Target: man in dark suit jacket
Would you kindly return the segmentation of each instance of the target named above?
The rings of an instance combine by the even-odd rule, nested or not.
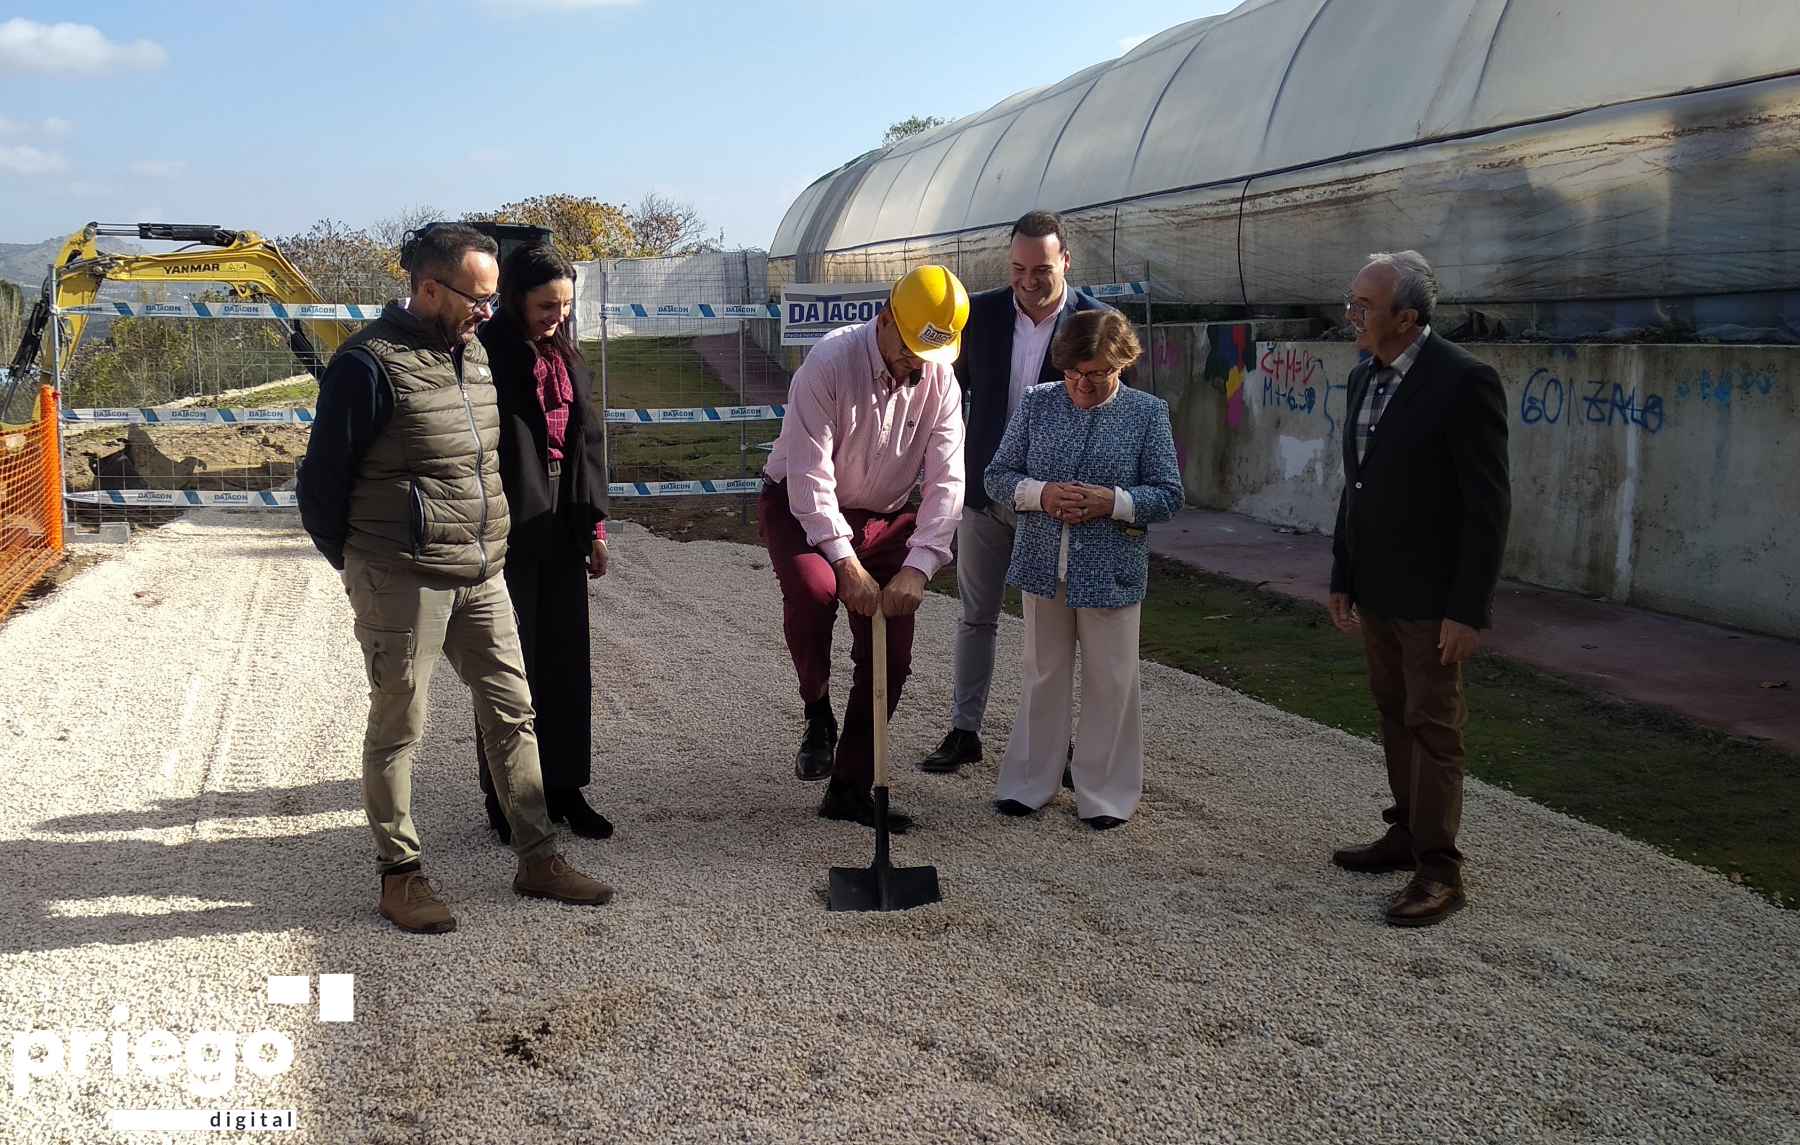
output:
[[[1390,901],[1385,917],[1396,926],[1433,925],[1465,904],[1457,837],[1462,812],[1464,699],[1461,668],[1489,626],[1510,517],[1506,400],[1496,370],[1431,332],[1429,323],[1437,295],[1436,277],[1422,255],[1408,251],[1374,256],[1353,282],[1346,309],[1360,348],[1372,355],[1350,374],[1343,445],[1345,484],[1337,516],[1329,606],[1336,627],[1364,638],[1371,689],[1381,716],[1382,740],[1394,805],[1383,813],[1389,831],[1373,845],[1337,850],[1333,862],[1355,872],[1414,870],[1413,879]]]
[[[1010,285],[973,295],[955,372],[969,402],[965,450],[966,498],[958,533],[956,565],[962,614],[956,639],[951,731],[920,766],[930,772],[951,772],[983,757],[979,734],[985,712],[994,659],[997,628],[1014,537],[1012,508],[990,502],[981,479],[1026,388],[1062,379],[1046,351],[1069,317],[1084,310],[1112,309],[1067,285],[1068,257],[1063,220],[1053,212],[1033,210],[1014,223],[1010,248]]]

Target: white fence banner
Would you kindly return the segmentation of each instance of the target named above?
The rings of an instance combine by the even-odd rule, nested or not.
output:
[[[781,346],[812,346],[832,330],[845,325],[860,324],[873,318],[885,305],[891,290],[892,283],[796,283],[783,286],[781,307]]]

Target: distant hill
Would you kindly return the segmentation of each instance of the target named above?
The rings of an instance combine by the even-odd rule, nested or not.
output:
[[[48,265],[56,256],[67,236],[65,235],[34,244],[0,243],[0,280],[10,281],[28,288],[33,295],[43,282]],[[143,253],[150,249],[140,244],[122,239],[103,237],[97,241],[100,249],[109,253]]]

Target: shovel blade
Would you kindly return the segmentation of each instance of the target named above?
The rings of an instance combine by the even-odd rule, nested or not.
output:
[[[934,866],[898,868],[881,863],[865,868],[835,867],[830,869],[830,891],[828,907],[833,911],[899,911],[942,901],[937,871]]]

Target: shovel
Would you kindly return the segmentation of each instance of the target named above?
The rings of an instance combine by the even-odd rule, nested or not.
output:
[[[937,872],[934,866],[895,868],[889,858],[887,739],[888,701],[885,616],[879,609],[872,618],[874,748],[875,856],[870,868],[832,867],[829,873],[829,909],[833,911],[897,911],[941,901]]]

